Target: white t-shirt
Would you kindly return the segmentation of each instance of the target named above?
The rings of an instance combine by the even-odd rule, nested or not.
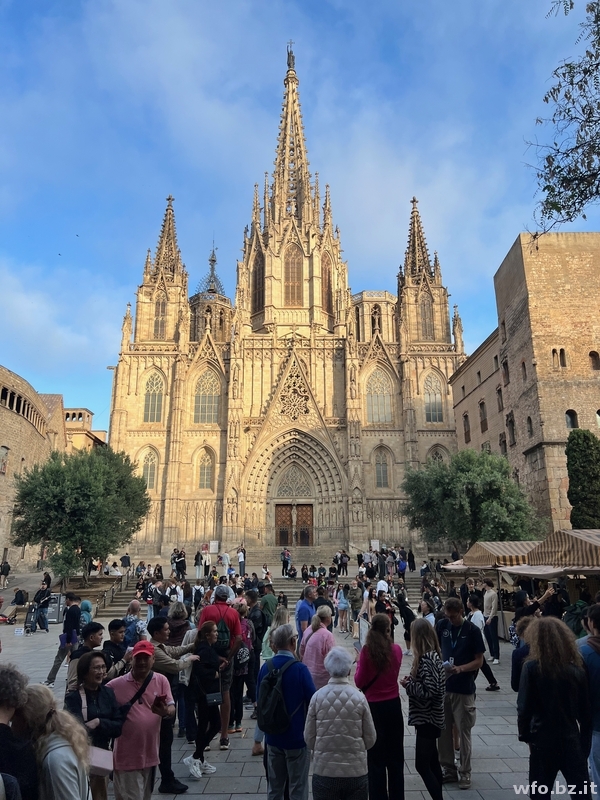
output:
[[[384,580],[383,579],[378,581],[376,589],[377,589],[377,594],[382,590],[386,592],[386,593],[389,592],[389,588],[388,583]]]
[[[241,550],[238,554],[238,562],[240,563],[245,561],[245,555]]]
[[[483,614],[479,609],[469,615],[468,619],[477,627],[480,629],[482,636],[485,647],[487,645],[484,632],[485,628],[485,619]]]

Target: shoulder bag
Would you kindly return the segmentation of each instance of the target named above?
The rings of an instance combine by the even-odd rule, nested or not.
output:
[[[89,774],[94,776],[107,777],[113,770],[113,755],[112,751],[90,745],[89,762],[90,760]],[[87,697],[84,689],[80,687],[79,692],[81,697],[82,707],[82,716],[85,724],[88,720],[87,705]]]

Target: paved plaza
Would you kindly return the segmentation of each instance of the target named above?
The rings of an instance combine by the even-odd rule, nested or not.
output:
[[[450,800],[510,800],[516,796],[512,785],[527,783],[528,747],[516,739],[516,695],[509,686],[512,645],[501,643],[501,664],[493,669],[502,690],[496,692],[485,692],[486,681],[481,674],[478,679],[477,710],[477,724],[473,730],[472,789],[460,790],[457,784],[448,784],[444,796]],[[187,768],[181,761],[193,748],[183,739],[174,739],[173,765],[176,777],[189,785],[186,797],[200,795],[207,800],[266,800],[266,787],[262,759],[251,756],[252,739],[254,724],[246,711],[243,734],[230,735],[230,751],[218,751],[218,740],[214,740],[206,759],[217,767],[216,774],[197,780],[189,778]],[[39,631],[33,636],[15,636],[13,627],[0,628],[2,643],[1,662],[13,662],[26,673],[32,682],[40,682],[45,679],[56,652],[60,625],[53,625],[49,634]],[[415,743],[414,728],[407,726],[408,699],[401,688],[404,722],[406,800],[426,800],[430,797],[414,767]],[[66,670],[64,666],[59,672],[54,691],[57,697],[64,697]],[[353,639],[335,631],[335,635],[339,645],[353,649]],[[402,664],[401,677],[411,669],[412,657],[405,657]],[[112,617],[109,611],[97,619],[106,624]],[[168,797],[157,793],[155,797]]]

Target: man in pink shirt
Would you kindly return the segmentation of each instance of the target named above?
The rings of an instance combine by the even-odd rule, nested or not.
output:
[[[151,672],[154,661],[154,647],[149,641],[140,641],[134,647],[132,653],[132,669],[130,673],[112,680],[108,684],[113,690],[120,706],[129,703],[138,695],[130,709],[123,727],[123,734],[114,743],[114,787],[116,800],[151,800],[155,769],[159,762],[159,743],[161,718],[175,715],[175,707],[168,679],[163,675]]]

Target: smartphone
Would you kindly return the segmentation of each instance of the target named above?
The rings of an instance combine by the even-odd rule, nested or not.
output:
[[[156,696],[156,700],[162,703],[166,703],[167,696],[165,693],[164,695],[160,695]]]

